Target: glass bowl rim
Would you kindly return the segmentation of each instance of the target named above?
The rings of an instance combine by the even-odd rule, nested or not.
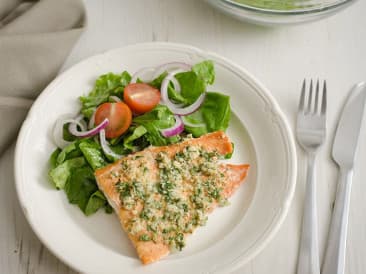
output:
[[[268,9],[251,6],[241,3],[234,2],[233,0],[219,0],[225,4],[229,5],[230,7],[248,11],[266,14],[277,15],[303,15],[308,14],[319,13],[328,11],[345,6],[352,3],[358,1],[356,0],[342,0],[332,4],[331,3],[327,5],[320,7],[311,7],[302,9],[288,10],[280,10]]]

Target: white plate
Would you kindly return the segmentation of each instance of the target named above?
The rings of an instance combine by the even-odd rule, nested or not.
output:
[[[21,130],[17,143],[15,161],[15,173],[18,196],[26,217],[39,238],[55,255],[72,267],[82,272],[93,273],[142,273],[147,274],[160,273],[228,273],[238,268],[252,258],[268,243],[280,226],[290,206],[295,187],[296,163],[294,141],[284,116],[271,95],[262,85],[247,72],[228,60],[217,55],[188,46],[166,43],[150,43],[134,45],[110,51],[90,58],[74,66],[54,80],[39,97],[33,105]],[[146,266],[141,265],[131,244],[122,230],[115,215],[108,215],[101,211],[90,217],[85,217],[77,207],[68,203],[64,192],[54,190],[47,179],[48,159],[55,146],[52,142],[51,131],[55,121],[63,113],[76,113],[79,109],[78,97],[90,91],[96,78],[107,72],[119,72],[126,70],[132,73],[144,66],[153,66],[167,62],[178,61],[194,63],[204,59],[210,59],[215,62],[216,74],[215,85],[209,89],[230,94],[233,113],[231,123],[227,133],[235,144],[234,156],[229,162],[238,163],[249,163],[251,166],[248,178],[231,199],[231,206],[218,209],[210,216],[206,226],[198,229],[188,240],[186,248],[181,252],[171,255],[157,263]]]

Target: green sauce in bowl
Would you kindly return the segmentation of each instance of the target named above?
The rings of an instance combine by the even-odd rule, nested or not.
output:
[[[308,3],[312,1],[306,0],[302,0],[304,1],[298,0],[231,0],[228,2],[232,2],[249,6],[266,9],[273,10],[292,10],[311,6],[312,5]]]
[[[357,1],[358,0],[204,0],[216,8],[240,20],[256,24],[270,26],[281,25],[298,24],[306,22],[318,20],[334,14],[339,11],[344,9]]]

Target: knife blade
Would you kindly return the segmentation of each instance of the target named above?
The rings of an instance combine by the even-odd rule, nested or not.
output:
[[[337,191],[329,234],[327,246],[321,274],[343,274],[345,267],[346,241],[347,237],[348,216],[352,181],[353,167],[357,150],[360,131],[363,119],[366,97],[366,83],[360,83],[353,88],[343,109],[337,128],[333,144],[332,157],[339,167],[339,179],[337,187]]]
[[[355,154],[356,154],[359,136],[364,110],[366,95],[366,83],[360,83],[354,87],[346,103],[339,121],[334,141],[332,155],[335,162],[341,167],[345,167],[352,168],[354,163]]]

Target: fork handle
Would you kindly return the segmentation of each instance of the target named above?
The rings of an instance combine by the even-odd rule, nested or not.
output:
[[[315,153],[309,153],[308,158],[307,178],[306,185],[306,191],[305,198],[301,240],[300,244],[297,274],[320,274],[319,260],[317,221],[316,190],[315,177],[315,159],[316,161]]]
[[[350,200],[352,180],[352,176],[353,174],[352,170],[342,169],[341,167],[340,171],[336,197],[332,218],[328,240],[325,256],[322,269],[322,274],[343,274],[345,269],[346,242],[347,236],[348,216]]]

